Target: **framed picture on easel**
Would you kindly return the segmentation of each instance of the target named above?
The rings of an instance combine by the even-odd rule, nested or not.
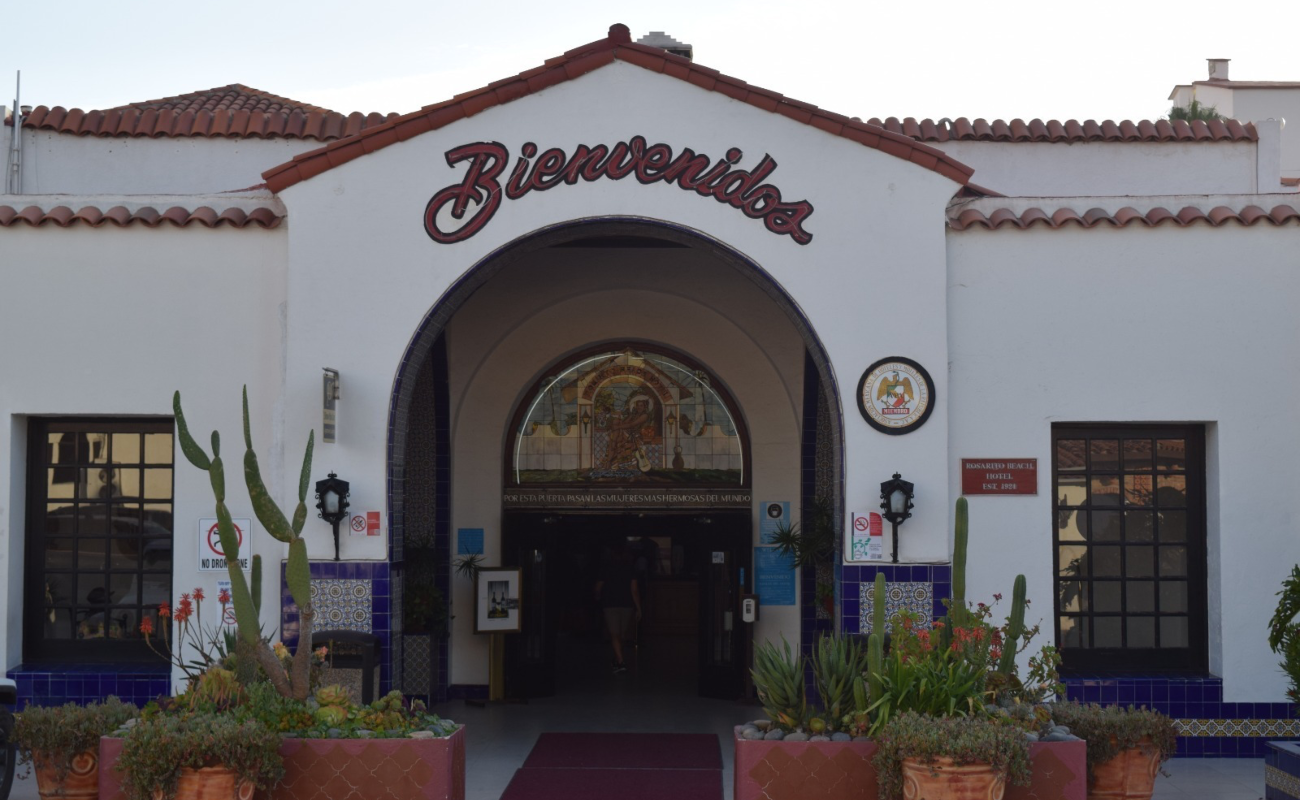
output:
[[[521,631],[521,570],[517,568],[481,568],[478,572],[475,587],[475,633],[513,633]]]

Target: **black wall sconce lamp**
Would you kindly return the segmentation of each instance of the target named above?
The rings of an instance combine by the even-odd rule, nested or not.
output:
[[[895,473],[890,480],[881,483],[881,506],[884,518],[892,524],[893,551],[892,558],[893,563],[898,563],[898,529],[900,524],[911,516],[911,511],[913,507],[914,487],[913,483],[901,479],[901,473]]]
[[[334,560],[339,562],[339,523],[348,517],[350,483],[338,478],[334,472],[330,472],[327,478],[316,482],[315,488],[318,501],[316,506],[319,511],[318,516],[332,525],[335,554]]]

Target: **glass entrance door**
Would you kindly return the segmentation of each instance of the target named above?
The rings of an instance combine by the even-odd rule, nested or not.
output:
[[[598,514],[594,515],[521,513],[505,515],[502,564],[522,570],[521,633],[507,636],[506,692],[509,698],[545,697],[563,693],[590,664],[609,662],[609,642],[595,586],[620,537],[632,559],[644,616],[624,648],[638,661],[624,681],[659,686],[664,691],[694,691],[700,696],[733,699],[741,697],[747,665],[739,609],[741,570],[750,570],[750,518],[748,513],[677,515]]]

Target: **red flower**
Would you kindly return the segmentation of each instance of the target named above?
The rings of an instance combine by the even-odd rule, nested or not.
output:
[[[191,595],[188,593],[183,593],[181,596],[181,602],[187,602],[191,600]]]
[[[230,592],[224,588],[219,591],[218,597],[218,601],[222,606],[226,605],[230,602],[231,598]]]
[[[194,600],[200,602],[204,600],[205,596],[203,591],[201,587],[196,587],[193,591]]]
[[[168,602],[163,602],[159,604],[158,616],[162,618],[166,618],[171,616],[170,608]]]
[[[183,594],[174,617],[178,623],[182,623],[186,622],[193,612],[193,605],[188,594]]]
[[[146,616],[142,620],[140,626],[140,631],[147,637],[151,635],[153,631],[153,623],[152,618]]]

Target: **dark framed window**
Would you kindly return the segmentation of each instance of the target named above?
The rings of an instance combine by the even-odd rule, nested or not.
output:
[[[158,660],[146,646],[140,631],[141,620],[149,616],[157,629],[157,604],[171,600],[173,553],[173,423],[171,419],[77,419],[41,418],[30,421],[25,588],[24,661],[91,661]]]
[[[1056,640],[1067,672],[1120,671],[1170,671],[1204,673],[1207,667],[1205,446],[1203,427],[1195,425],[1070,425],[1053,425],[1053,459]]]

